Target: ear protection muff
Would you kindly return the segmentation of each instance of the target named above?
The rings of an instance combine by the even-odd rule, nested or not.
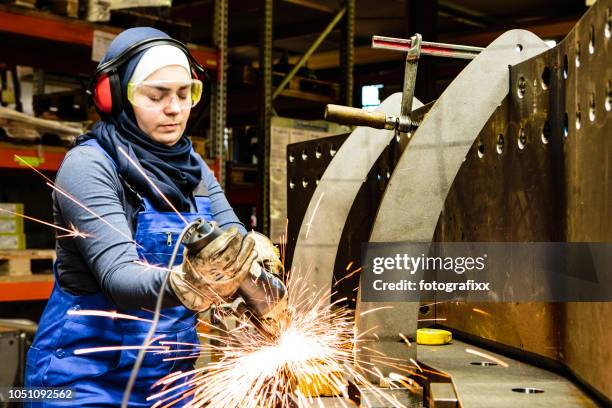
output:
[[[199,64],[184,44],[177,40],[170,38],[151,38],[133,44],[117,56],[98,67],[91,79],[87,92],[90,96],[90,100],[94,105],[101,116],[112,116],[122,111],[124,99],[122,93],[120,77],[118,73],[118,69],[135,55],[149,48],[159,45],[171,45],[176,47],[185,53],[191,65],[192,75],[195,79],[203,80],[206,76],[206,72],[203,66]]]

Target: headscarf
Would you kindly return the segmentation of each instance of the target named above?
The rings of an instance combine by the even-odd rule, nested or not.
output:
[[[77,139],[77,144],[89,139],[95,138],[99,144],[114,161],[121,177],[141,195],[147,198],[158,211],[171,211],[171,207],[119,150],[120,146],[138,164],[157,187],[179,211],[189,211],[192,193],[200,182],[202,175],[201,163],[193,152],[191,141],[184,134],[175,145],[169,146],[156,142],[139,128],[131,105],[127,100],[127,85],[145,51],[141,51],[117,69],[120,77],[123,99],[123,110],[116,115],[106,117],[94,124],[91,131]],[[170,38],[166,33],[150,27],[138,27],[123,31],[112,41],[100,65],[114,58],[133,44],[151,38]]]

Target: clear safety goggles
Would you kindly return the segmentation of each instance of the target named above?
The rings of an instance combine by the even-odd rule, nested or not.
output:
[[[128,83],[127,92],[127,97],[131,104],[140,108],[148,110],[162,110],[169,106],[175,100],[181,110],[189,109],[197,104],[200,100],[202,95],[203,86],[202,81],[195,79],[189,80],[172,80],[144,81],[137,83]]]

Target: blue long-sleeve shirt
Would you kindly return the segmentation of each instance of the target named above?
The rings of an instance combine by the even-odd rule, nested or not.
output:
[[[56,244],[58,281],[62,289],[72,294],[81,295],[92,294],[101,291],[121,309],[154,308],[160,286],[166,272],[135,264],[139,259],[133,239],[136,215],[139,210],[140,202],[136,195],[126,190],[112,162],[101,150],[90,146],[77,146],[68,152],[57,174],[56,184],[105,221],[93,215],[62,194],[53,191],[53,208],[55,224],[68,229],[74,227],[91,236],[87,238],[71,237],[57,238]],[[203,179],[208,189],[213,217],[224,230],[234,225],[245,235],[245,227],[238,219],[228,202],[223,191],[205,162],[201,159],[203,170]],[[180,304],[169,285],[164,298],[164,307],[175,306]],[[108,226],[104,221],[112,225],[115,229]]]

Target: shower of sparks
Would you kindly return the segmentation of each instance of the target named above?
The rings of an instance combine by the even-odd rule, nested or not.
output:
[[[126,158],[146,180],[160,196],[170,207],[179,217],[184,223],[185,225],[189,225],[187,221],[183,216],[175,207],[170,201],[161,191],[144,171],[139,164],[134,161],[122,147],[119,147],[119,150]]]
[[[32,217],[0,208],[0,212],[4,212],[30,220],[39,223],[56,229],[68,233],[65,235],[58,236],[58,238],[73,237],[86,238],[90,236],[83,232],[78,231],[73,225],[71,229],[67,229],[51,223]]]
[[[476,355],[484,358],[494,362],[505,368],[509,368],[509,364],[495,357],[485,353],[473,349],[467,348],[464,350],[468,353]]]
[[[365,407],[382,403],[398,407],[404,407],[396,398],[382,391],[369,381],[368,377],[381,378],[381,371],[375,366],[388,366],[407,375],[396,374],[403,380],[398,382],[410,389],[412,384],[407,376],[415,374],[413,365],[420,369],[416,363],[406,364],[399,359],[387,357],[382,352],[363,346],[365,335],[373,335],[369,331],[356,336],[354,329],[354,313],[338,305],[347,299],[330,302],[330,296],[297,289],[295,298],[289,298],[287,312],[279,324],[277,336],[271,338],[254,329],[252,322],[245,320],[237,321],[236,328],[230,329],[233,316],[218,308],[216,313],[226,324],[227,330],[219,329],[198,334],[211,343],[203,345],[182,344],[184,353],[176,358],[189,358],[185,354],[187,347],[196,348],[199,355],[215,354],[218,358],[205,367],[178,374],[173,372],[158,382],[166,388],[147,397],[154,407],[169,407],[183,399],[191,399],[189,406],[194,408],[208,406],[234,408],[279,408],[311,406],[313,397],[324,390],[339,397],[347,397],[348,379],[362,391],[367,390],[370,397],[361,400]],[[305,290],[308,281],[297,281],[292,284],[303,284]],[[160,342],[160,346],[169,346],[171,342]],[[173,353],[162,349],[161,353]]]
[[[341,306],[346,298],[330,301],[334,294],[311,291],[308,278],[293,279],[290,273],[288,285],[292,287],[286,312],[273,337],[260,333],[253,322],[244,317],[238,318],[227,309],[215,308],[215,315],[222,323],[215,326],[205,320],[198,319],[204,330],[199,330],[199,336],[207,341],[203,345],[172,341],[159,341],[160,337],[140,346],[111,346],[83,348],[75,351],[75,355],[122,350],[142,350],[162,356],[164,361],[195,359],[202,356],[216,357],[205,366],[186,371],[171,372],[155,384],[147,400],[154,408],[171,407],[188,399],[190,408],[206,407],[243,408],[304,408],[316,405],[315,397],[321,393],[335,396],[341,406],[346,406],[342,399],[348,397],[349,382],[359,390],[362,397],[361,406],[368,407],[381,405],[405,407],[395,396],[369,381],[370,377],[379,380],[384,378],[379,366],[391,369],[389,386],[417,392],[413,377],[424,378],[423,370],[413,358],[407,361],[387,356],[381,351],[368,347],[373,338],[377,338],[374,327],[359,334],[355,332],[353,311]],[[70,311],[69,314],[92,315],[116,319],[147,320],[113,311],[84,311]],[[391,308],[384,306],[363,312],[361,315]],[[400,337],[410,346],[407,337],[400,333]],[[155,266],[143,263],[147,268]]]

